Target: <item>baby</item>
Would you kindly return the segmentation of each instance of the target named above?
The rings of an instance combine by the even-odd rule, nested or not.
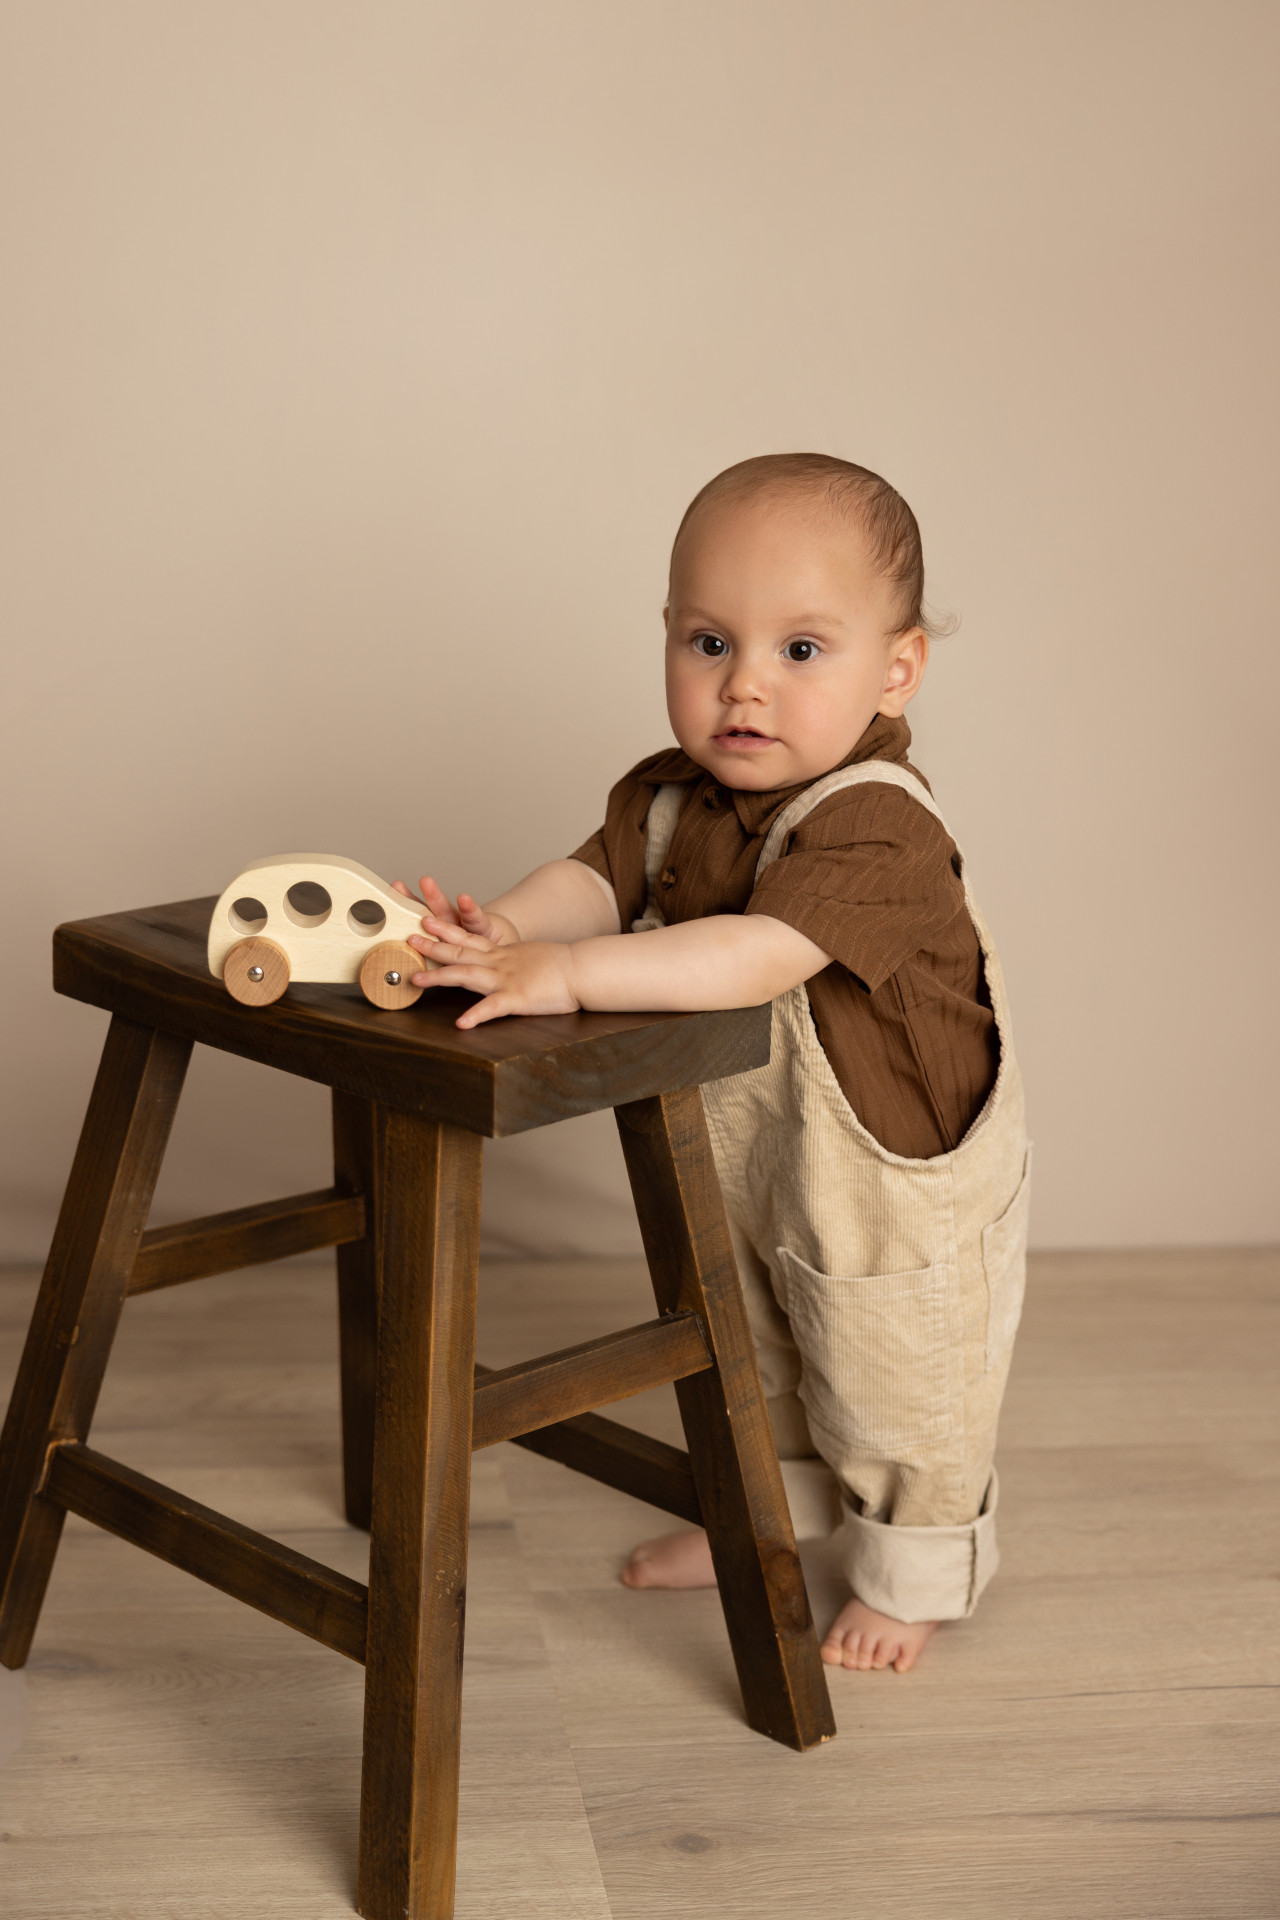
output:
[[[505,1015],[774,1005],[768,1065],[702,1090],[794,1525],[800,1537],[837,1531],[852,1594],[822,1644],[828,1664],[908,1671],[939,1621],[969,1615],[996,1566],[994,1441],[1024,1283],[1029,1156],[1000,966],[927,783],[908,761],[907,706],[921,685],[929,650],[918,525],[904,500],[877,474],[838,459],[808,454],[752,458],[720,474],[695,497],[675,537],[665,618],[667,707],[678,746],[643,761],[611,791],[605,826],[570,858],[549,862],[484,908],[462,893],[455,909],[430,877],[421,882],[428,913],[414,944],[440,966],[413,984],[464,987],[483,995],[457,1021],[463,1029]],[[684,1530],[637,1546],[622,1576],[634,1588],[714,1585],[706,1534]]]

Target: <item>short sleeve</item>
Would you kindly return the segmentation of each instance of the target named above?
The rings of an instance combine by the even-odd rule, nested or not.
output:
[[[606,848],[604,828],[600,828],[588,840],[567,857],[581,862],[589,867],[612,886],[614,882]]]
[[[874,991],[966,909],[955,844],[935,816],[900,787],[870,782],[836,793],[798,825],[783,855],[764,870],[745,911],[770,915],[804,934]]]
[[[614,785],[608,797],[604,826],[569,856],[589,866],[613,887],[623,927],[628,927],[644,909],[646,894],[644,871],[647,815],[657,786],[669,779],[689,779],[692,769],[678,749],[667,749],[646,758]]]

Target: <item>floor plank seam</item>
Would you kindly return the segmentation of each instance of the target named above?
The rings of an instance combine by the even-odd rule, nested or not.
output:
[[[505,1488],[515,1544],[524,1574],[526,1594],[530,1602],[529,1610],[539,1636],[556,1705],[561,1737],[571,1765],[584,1825],[591,1847],[603,1910],[598,1920],[614,1920],[598,1846],[587,1803],[583,1781],[569,1732],[559,1680],[558,1663],[546,1639],[528,1564],[517,1502],[513,1497],[503,1459],[500,1452],[497,1458],[497,1470]]]

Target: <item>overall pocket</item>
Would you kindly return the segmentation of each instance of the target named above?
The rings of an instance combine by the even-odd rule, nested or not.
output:
[[[1012,1200],[997,1220],[982,1231],[982,1256],[988,1296],[986,1362],[987,1371],[1006,1357],[1013,1343],[1022,1312],[1026,1275],[1026,1249],[1029,1214],[1031,1150],[1028,1146],[1019,1183]]]
[[[814,1269],[787,1248],[776,1249],[785,1290],[785,1306],[804,1367],[800,1393],[813,1422],[853,1449],[883,1457],[946,1442],[952,1431],[950,1304],[952,1269],[946,1263],[914,1271],[867,1277],[831,1276]]]

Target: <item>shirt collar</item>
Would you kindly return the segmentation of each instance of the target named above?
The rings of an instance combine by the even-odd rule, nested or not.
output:
[[[752,837],[766,833],[777,813],[812,782],[803,782],[784,788],[762,792],[725,788],[678,747],[674,747],[657,756],[639,777],[642,783],[654,786],[701,781],[716,787],[730,799],[743,829]],[[893,718],[877,714],[848,754],[829,772],[877,758],[900,764],[906,763],[912,733],[904,717]]]

